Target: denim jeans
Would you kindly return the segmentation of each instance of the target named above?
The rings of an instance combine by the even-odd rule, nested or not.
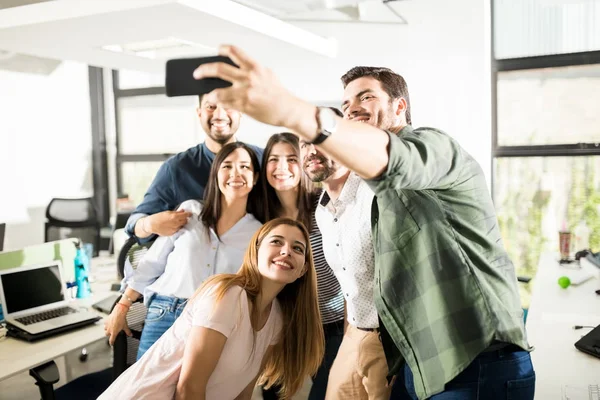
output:
[[[175,321],[181,314],[187,302],[187,299],[158,295],[153,295],[148,304],[148,309],[143,328],[137,355],[138,361],[148,349],[173,325]]]
[[[430,397],[431,400],[533,400],[535,389],[535,374],[529,353],[513,345],[509,345],[503,349],[481,353],[467,368],[452,380],[446,384],[444,391]],[[392,391],[391,400],[417,400],[414,388],[413,375],[406,364],[397,379]]]
[[[325,340],[325,351],[323,360],[317,372],[313,377],[313,381],[308,400],[323,400],[325,397],[330,369],[337,354],[343,338],[344,320],[323,325]],[[267,390],[263,389],[263,400],[278,400],[277,391],[280,389],[277,387],[273,387]]]

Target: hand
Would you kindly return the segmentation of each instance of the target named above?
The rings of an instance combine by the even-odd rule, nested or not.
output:
[[[202,65],[194,71],[194,79],[213,78],[220,78],[232,83],[231,87],[213,90],[218,102],[227,108],[232,108],[246,114],[259,121],[276,126],[292,127],[290,122],[295,120],[293,115],[297,110],[299,104],[309,105],[294,96],[282,86],[271,70],[258,64],[237,47],[233,46],[221,46],[218,54],[230,57],[240,68],[223,63],[211,63]],[[314,116],[314,107],[312,107],[312,116]]]
[[[131,331],[127,324],[126,320],[126,316],[128,308],[115,305],[111,313],[107,318],[105,322],[105,335],[109,337],[109,344],[113,346],[117,336],[119,332],[123,330],[127,336],[131,337],[132,335]]]
[[[187,222],[192,213],[182,210],[176,211],[165,211],[146,217],[149,220],[140,222],[145,224],[144,227],[149,227],[151,233],[163,236],[171,236],[182,228]]]

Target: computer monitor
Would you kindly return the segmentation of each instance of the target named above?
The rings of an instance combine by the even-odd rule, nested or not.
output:
[[[6,224],[4,223],[0,223],[0,251],[3,251],[3,249],[5,233]]]

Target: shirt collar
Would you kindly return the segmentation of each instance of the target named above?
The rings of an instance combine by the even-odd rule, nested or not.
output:
[[[401,130],[398,134],[398,136],[402,136],[409,133],[413,132],[413,127],[410,125],[408,125],[401,129]]]
[[[340,202],[344,204],[348,204],[355,199],[358,188],[362,179],[355,173],[351,172],[348,177],[343,187],[339,197],[335,202]],[[319,204],[324,207],[328,205],[331,199],[326,190],[323,190]]]

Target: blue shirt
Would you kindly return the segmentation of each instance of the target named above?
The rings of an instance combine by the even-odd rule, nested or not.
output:
[[[204,142],[168,158],[159,169],[143,200],[128,219],[125,230],[129,235],[137,238],[142,243],[155,239],[156,234],[142,239],[135,237],[135,224],[140,218],[157,213],[174,209],[186,200],[195,199],[203,199],[204,191],[207,185],[211,166],[216,155],[206,147]],[[248,145],[255,151],[260,163],[264,150],[253,145]]]

